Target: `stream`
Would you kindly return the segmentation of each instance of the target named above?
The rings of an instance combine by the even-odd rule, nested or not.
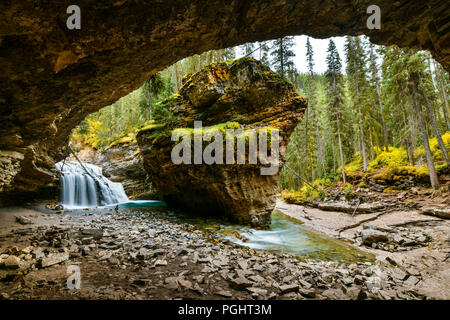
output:
[[[56,167],[62,172],[61,179],[61,203],[65,209],[69,209],[73,214],[82,213],[85,208],[89,208],[94,212],[100,213],[121,208],[127,211],[140,210],[152,210],[165,219],[173,219],[178,222],[190,224],[202,230],[212,237],[224,238],[234,243],[254,249],[267,250],[272,250],[289,253],[302,258],[310,258],[328,261],[335,261],[343,263],[373,262],[375,258],[372,254],[358,249],[343,241],[320,234],[302,225],[302,222],[294,219],[277,210],[273,211],[271,228],[264,230],[260,230],[226,222],[212,218],[194,217],[182,212],[175,212],[167,208],[164,201],[154,200],[141,200],[137,201],[129,200],[125,193],[121,184],[112,182],[102,175],[101,168],[90,164],[66,163],[64,166],[60,162]]]

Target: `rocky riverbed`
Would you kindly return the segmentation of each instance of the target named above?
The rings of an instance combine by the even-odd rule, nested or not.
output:
[[[299,258],[292,255],[274,251],[254,250],[204,232],[194,225],[167,218],[167,214],[156,210],[82,210],[77,213],[56,214],[34,210],[1,209],[2,228],[0,232],[0,295],[6,299],[237,299],[406,299],[449,298],[442,289],[440,297],[434,290],[421,290],[420,284],[438,274],[429,272],[435,265],[448,263],[443,250],[425,249],[436,251],[432,259],[427,252],[422,252],[422,261],[427,267],[423,269],[421,264],[412,267],[399,257],[383,256],[373,263],[365,262],[350,264]],[[81,290],[67,289],[67,269],[69,265],[79,266],[81,275]]]

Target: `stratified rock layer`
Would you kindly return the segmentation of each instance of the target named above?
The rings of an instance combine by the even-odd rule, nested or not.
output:
[[[81,8],[81,30],[69,30],[66,26],[68,2],[43,0],[27,1],[3,0],[0,4],[0,150],[19,152],[24,156],[17,168],[9,170],[8,177],[0,181],[0,194],[10,191],[15,198],[18,191],[41,193],[40,189],[54,180],[54,164],[63,158],[60,150],[72,129],[89,114],[115,101],[138,87],[153,74],[184,57],[212,49],[218,49],[248,42],[268,40],[288,35],[306,34],[318,38],[347,35],[368,35],[373,43],[427,49],[448,71],[450,66],[450,36],[448,18],[449,4],[447,0],[403,0],[399,1],[383,0],[375,1],[381,10],[381,29],[368,30],[366,23],[368,17],[367,8],[375,3],[371,0],[304,1],[296,0],[271,0],[235,1],[213,0],[159,0],[133,1],[79,0],[74,3]],[[3,198],[12,199],[10,195],[3,194]]]
[[[202,126],[222,130],[229,125],[234,128],[241,127],[246,133],[250,129],[270,128],[268,134],[274,129],[280,130],[280,156],[278,165],[282,166],[284,162],[284,155],[290,135],[301,118],[306,108],[306,100],[296,95],[292,85],[256,60],[243,58],[230,63],[213,64],[187,79],[177,95],[162,103],[169,111],[174,122],[162,128],[157,125],[152,125],[138,133],[137,138],[144,161],[144,166],[160,196],[170,205],[188,209],[196,213],[205,213],[211,216],[227,217],[240,223],[263,227],[269,227],[271,214],[275,205],[276,193],[280,170],[275,170],[273,175],[262,175],[260,169],[268,166],[260,164],[249,164],[247,147],[245,164],[227,164],[225,154],[225,141],[223,164],[174,164],[171,159],[171,152],[176,142],[171,141],[171,133],[174,128],[192,128],[195,121],[202,121]]]

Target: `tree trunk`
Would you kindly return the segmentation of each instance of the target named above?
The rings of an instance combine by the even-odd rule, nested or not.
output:
[[[363,160],[363,171],[366,172],[367,170],[367,158],[365,145],[364,128],[363,130],[362,117],[361,106],[359,92],[359,86],[357,78],[356,81],[356,85],[357,101],[358,107],[359,121],[359,126],[361,142],[361,148]]]
[[[448,167],[450,167],[450,159],[445,145],[443,141],[441,131],[436,121],[434,113],[431,106],[427,95],[423,87],[422,86],[421,91],[426,103],[426,108],[429,116],[431,120],[432,126],[434,130],[438,143],[444,158],[446,162]]]
[[[340,156],[340,160],[342,169],[342,173],[343,183],[346,183],[346,179],[345,166],[343,152],[341,136],[340,129],[340,123],[339,114],[337,111],[336,116],[337,120],[338,138],[339,148]]]
[[[387,132],[385,119],[383,109],[382,101],[381,96],[379,83],[377,78],[375,81],[376,83],[376,89],[378,98],[380,113],[382,122],[383,134],[383,142],[385,150],[385,151],[389,151],[388,137]]]
[[[402,101],[402,112],[404,124],[404,127],[407,128],[406,142],[407,148],[408,157],[410,165],[414,165],[414,149],[411,130],[411,125],[408,125],[408,122],[405,114],[403,100]]]
[[[178,62],[174,64],[175,72],[175,78],[177,89],[178,92],[180,88],[179,78],[178,69]]]
[[[417,99],[417,93],[418,77],[415,73],[412,76],[412,87],[413,101],[417,116],[418,116],[419,128],[421,132],[424,147],[427,161],[427,164],[429,171],[431,185],[434,191],[439,190],[439,182],[435,168],[429,144],[427,131],[425,121],[421,107]]]
[[[284,77],[284,67],[283,46],[283,38],[281,38],[280,41],[280,49],[279,47],[280,53],[280,63],[281,73]]]
[[[448,104],[447,95],[443,82],[443,78],[442,71],[437,63],[434,60],[434,63],[436,71],[436,75],[439,81],[441,91],[441,95],[445,104],[442,105],[445,122],[447,132],[448,131],[450,130],[450,125],[448,116],[447,112],[449,107]]]
[[[318,154],[319,162],[322,168],[322,175],[325,174],[325,166],[323,150],[322,141],[320,134],[319,125],[318,121],[317,112],[315,112],[316,133],[316,137],[318,146]]]

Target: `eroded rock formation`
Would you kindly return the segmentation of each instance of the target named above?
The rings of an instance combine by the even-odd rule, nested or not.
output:
[[[320,38],[332,36],[367,34],[373,42],[380,44],[394,44],[430,50],[434,56],[446,69],[450,71],[448,4],[447,0],[403,0],[397,1],[381,0],[376,3],[381,9],[381,30],[368,30],[366,24],[368,6],[373,4],[372,0],[330,1],[271,0],[239,1],[211,0],[167,0],[131,1],[79,0],[75,3],[81,8],[81,30],[69,30],[66,25],[68,3],[43,0],[29,1],[6,0],[0,3],[0,151],[21,153],[15,157],[3,157],[20,164],[13,169],[8,163],[8,177],[0,181],[0,191],[39,191],[41,187],[52,183],[54,162],[61,159],[60,149],[72,129],[87,115],[115,101],[138,87],[154,73],[184,57],[211,49],[217,49],[249,42],[266,40],[288,35],[305,34]]]
[[[257,134],[261,130],[267,134],[268,143],[275,143],[270,137],[273,130],[278,129],[280,134],[279,151],[279,159],[273,163],[281,168],[284,162],[284,155],[290,135],[301,118],[306,108],[306,100],[296,94],[291,84],[254,59],[243,58],[230,63],[221,63],[212,65],[193,75],[185,82],[179,93],[168,99],[160,105],[170,112],[165,116],[173,121],[164,126],[154,123],[139,132],[137,138],[144,161],[144,166],[160,196],[170,205],[182,207],[198,213],[226,217],[238,222],[263,227],[269,227],[271,214],[275,205],[277,188],[280,170],[274,170],[272,175],[262,175],[260,168],[269,167],[258,161],[250,165],[250,139],[249,134],[253,128]],[[171,134],[178,128],[192,128],[195,121],[202,121],[203,128],[195,130],[183,129],[190,140],[197,134],[205,138],[208,133],[212,134],[217,133],[222,136],[220,143],[224,154],[218,158],[223,164],[206,164],[204,158],[201,164],[194,164],[195,143],[192,139],[190,145],[186,150],[190,150],[189,164],[184,163],[176,164],[172,161],[171,154],[174,147],[179,142],[171,140]],[[245,144],[245,163],[237,164],[237,151],[238,138],[232,138],[234,145],[231,149],[235,164],[230,164],[226,156],[228,134],[227,129],[243,129],[241,136]],[[205,142],[200,152],[205,151],[210,142]]]

